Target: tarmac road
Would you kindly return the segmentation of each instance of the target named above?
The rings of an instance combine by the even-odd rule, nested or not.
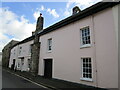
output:
[[[46,87],[43,86],[41,85],[39,85],[35,83],[22,78],[20,77],[10,73],[11,73],[3,69],[2,71],[2,87],[3,89],[2,90],[7,90],[5,88],[16,88],[17,89],[17,88],[24,88],[27,89],[28,88],[28,89],[31,89],[31,88],[34,90],[35,89],[36,90],[35,88],[39,88],[39,90],[43,89],[42,90],[51,90]],[[34,88],[34,89],[33,88]]]
[[[0,64],[0,90],[2,89],[2,66]]]

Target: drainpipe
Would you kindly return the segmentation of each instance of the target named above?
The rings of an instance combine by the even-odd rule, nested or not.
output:
[[[95,39],[96,39],[95,35],[94,22],[94,15],[91,16],[92,21],[93,31],[93,52],[94,58],[95,68],[96,80],[96,87],[98,87],[98,76],[97,73],[98,75],[97,70],[97,65],[96,52],[96,44]]]

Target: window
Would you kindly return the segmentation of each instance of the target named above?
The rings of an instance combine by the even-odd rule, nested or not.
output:
[[[21,54],[21,50],[19,50],[19,54]]]
[[[82,58],[82,79],[85,80],[90,80],[91,82],[92,78],[92,67],[91,58]]]
[[[21,59],[21,64],[23,67],[24,63],[24,59]]]
[[[29,58],[28,61],[28,68],[30,68],[31,62]]]
[[[14,56],[15,54],[15,49],[14,51]]]
[[[48,39],[48,51],[51,51],[52,49],[52,38],[50,39]]]
[[[90,38],[90,32],[89,27],[85,27],[85,28],[80,29],[81,37],[81,43],[82,47],[85,47],[90,46],[91,43]]]
[[[22,47],[19,47],[19,54],[21,54],[21,51]]]
[[[20,67],[20,63],[18,63],[18,67]]]
[[[22,47],[19,48],[22,49]]]

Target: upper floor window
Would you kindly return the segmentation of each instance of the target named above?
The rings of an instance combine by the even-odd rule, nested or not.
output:
[[[15,54],[15,49],[14,51],[14,56]]]
[[[22,47],[19,47],[19,54],[21,54],[21,51]]]
[[[22,49],[22,47],[19,48]]]
[[[90,38],[90,31],[89,26],[81,29],[80,28],[80,32],[81,36],[80,34],[81,38],[80,36],[81,40],[81,47],[85,47],[90,46],[91,43]]]
[[[52,38],[48,39],[48,51],[51,51],[52,49]]]

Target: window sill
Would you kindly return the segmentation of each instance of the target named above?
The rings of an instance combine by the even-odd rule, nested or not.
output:
[[[91,47],[91,44],[85,44],[87,45],[83,45],[79,48],[87,48]]]
[[[89,78],[80,78],[80,80],[85,81],[93,82],[93,80]]]
[[[49,53],[53,52],[52,51],[51,49],[50,51],[46,51]]]

